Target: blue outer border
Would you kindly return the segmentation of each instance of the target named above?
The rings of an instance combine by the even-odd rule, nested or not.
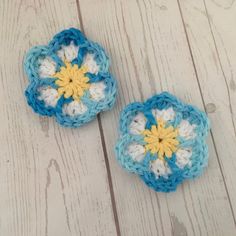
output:
[[[185,104],[179,99],[167,92],[163,92],[163,93],[155,95],[143,103],[137,101],[126,106],[121,113],[120,118],[120,136],[115,149],[117,159],[123,168],[132,173],[138,174],[143,181],[150,187],[157,191],[167,192],[176,190],[176,187],[186,179],[191,179],[201,175],[208,162],[208,150],[205,139],[210,128],[209,120],[206,114],[198,109],[197,107],[191,105]],[[132,135],[129,131],[129,126],[133,118],[138,112],[142,112],[145,116],[147,120],[146,128],[150,128],[151,125],[156,124],[156,121],[152,113],[152,109],[168,109],[169,107],[173,108],[176,114],[175,119],[170,123],[176,128],[182,119],[187,119],[192,124],[196,124],[195,132],[197,136],[194,140],[187,140],[179,139],[181,147],[191,147],[193,153],[191,157],[191,166],[186,166],[181,170],[175,163],[175,155],[174,153],[171,159],[165,158],[172,172],[167,178],[163,177],[156,178],[153,172],[150,171],[149,166],[150,161],[156,159],[148,151],[142,162],[135,162],[126,152],[126,147],[131,143],[145,144],[142,135]]]
[[[28,103],[33,109],[37,113],[44,116],[55,116],[57,122],[63,126],[70,127],[78,127],[94,119],[98,113],[112,108],[116,100],[117,86],[116,80],[113,77],[109,72],[109,59],[104,50],[100,45],[89,40],[88,40],[80,30],[74,28],[70,28],[62,31],[55,35],[47,46],[36,46],[29,50],[29,51],[26,55],[24,62],[24,68],[28,78],[29,84],[25,91],[25,95]],[[79,46],[78,54],[77,58],[72,61],[72,64],[77,64],[80,66],[83,61],[83,57],[88,53],[92,53],[100,69],[98,74],[96,75],[89,73],[87,75],[92,83],[103,81],[106,85],[105,94],[105,98],[97,102],[89,98],[89,94],[87,92],[81,99],[88,108],[88,111],[84,114],[73,117],[63,114],[62,109],[63,105],[73,100],[71,99],[66,99],[62,96],[58,101],[56,107],[47,106],[43,101],[38,99],[39,94],[38,89],[40,87],[49,86],[53,88],[57,88],[54,82],[56,78],[40,78],[38,71],[39,67],[39,61],[41,58],[50,57],[56,64],[57,72],[64,63],[57,55],[56,53],[63,46],[69,45],[71,41],[77,46]]]

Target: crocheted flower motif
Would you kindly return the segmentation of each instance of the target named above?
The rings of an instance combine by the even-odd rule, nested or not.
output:
[[[160,191],[167,192],[176,190],[177,185],[181,183],[184,179],[190,179],[199,176],[202,172],[208,161],[208,149],[205,141],[209,128],[209,122],[206,114],[193,106],[185,104],[167,92],[166,91],[149,99],[144,103],[134,103],[130,104],[122,111],[120,119],[120,126],[121,136],[116,146],[116,155],[120,164],[128,171],[139,175],[144,182],[155,190]]]
[[[112,107],[115,101],[116,91],[116,82],[109,72],[109,60],[103,48],[96,43],[90,41],[77,29],[72,28],[63,31],[54,36],[47,46],[37,46],[31,49],[26,56],[24,65],[29,81],[29,85],[25,92],[28,104],[32,107],[34,111],[42,115],[49,116],[55,116],[57,121],[62,125],[70,127],[78,127],[94,118],[99,112],[107,110]]]

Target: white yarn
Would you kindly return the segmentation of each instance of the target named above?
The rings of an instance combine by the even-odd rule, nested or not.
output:
[[[88,67],[88,71],[93,74],[98,74],[99,70],[99,67],[94,59],[94,55],[89,53],[84,57],[84,59],[82,65],[86,66]]]
[[[183,149],[178,149],[176,153],[176,164],[179,168],[183,169],[186,165],[191,165],[190,157],[192,156],[192,150],[190,148],[187,148]]]
[[[133,160],[139,162],[143,160],[145,155],[145,150],[144,146],[141,145],[136,143],[133,143],[129,145],[127,149],[128,156],[129,154]]]
[[[77,46],[72,42],[67,46],[62,46],[62,47],[57,53],[58,57],[63,61],[65,61],[65,60],[69,62],[70,62],[77,57],[78,53],[79,47]]]
[[[182,120],[178,127],[179,135],[180,136],[186,139],[187,140],[192,139],[196,137],[196,132],[195,134],[194,130],[196,126],[195,124],[193,125],[190,124],[189,121],[185,120]]]
[[[40,94],[40,96],[38,96],[39,101],[40,100],[43,100],[44,101],[46,106],[49,107],[47,106],[55,107],[59,98],[57,90],[53,88],[49,87],[42,87],[38,89],[38,90]]]
[[[73,117],[74,116],[83,114],[88,110],[87,106],[86,106],[81,102],[75,101],[73,101],[69,103],[64,105],[63,108],[63,113]]]
[[[146,119],[143,113],[139,112],[133,119],[130,124],[130,125],[129,129],[131,134],[137,135],[142,133],[145,129],[146,121]]]
[[[56,64],[50,57],[46,57],[46,58],[40,60],[39,63],[39,67],[38,71],[40,78],[46,78],[50,77],[55,74],[56,70]]]
[[[168,166],[167,162],[164,161],[159,159],[155,159],[157,160],[152,161],[150,165],[150,168],[153,172],[155,174],[156,178],[160,178],[158,177],[162,176],[166,178],[168,178],[168,175],[171,174],[171,171],[169,167]]]
[[[174,119],[175,115],[175,113],[172,107],[169,107],[171,108],[161,110],[157,109],[153,109],[152,112],[155,118],[157,119],[161,118],[165,121],[167,122],[168,121],[172,121]]]
[[[105,92],[106,84],[105,86],[104,82],[99,82],[95,83],[91,83],[91,85],[89,89],[89,90],[92,100],[99,101],[105,98]]]

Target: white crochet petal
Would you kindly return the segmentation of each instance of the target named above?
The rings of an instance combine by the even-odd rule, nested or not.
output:
[[[164,176],[162,177],[168,178],[168,175],[171,174],[171,171],[167,163],[167,162],[164,161],[159,159],[157,159],[153,161],[150,164],[150,168],[155,175],[157,179],[158,178],[161,176]]]
[[[85,113],[88,109],[87,106],[86,106],[81,102],[75,101],[73,101],[69,103],[64,105],[63,108],[63,113],[65,114],[73,117],[77,115],[81,115]]]
[[[194,130],[196,126],[197,125],[191,125],[188,120],[182,120],[180,124],[179,123],[178,128],[179,136],[180,136],[185,139],[187,140],[192,139],[196,137],[196,134]]]
[[[171,106],[170,108],[161,110],[157,109],[153,109],[152,111],[153,115],[156,119],[162,118],[165,121],[173,121],[173,120],[175,116],[175,112]]]
[[[96,61],[94,59],[94,55],[89,53],[87,54],[86,54],[83,60],[82,66],[83,65],[88,67],[88,71],[93,74],[98,74],[99,70],[99,66],[98,66]]]
[[[57,53],[58,57],[63,61],[65,61],[65,60],[69,62],[73,61],[73,59],[75,59],[77,57],[78,53],[79,47],[77,46],[72,42],[67,46],[62,46],[62,47]]]
[[[44,59],[40,59],[39,62],[39,67],[38,71],[40,79],[41,78],[45,78],[52,77],[56,72],[56,63],[49,57],[45,57]]]
[[[99,101],[105,98],[105,90],[106,86],[104,82],[98,82],[96,83],[92,83],[89,89],[90,95],[92,100]]]
[[[46,106],[48,106],[55,107],[59,98],[57,90],[53,88],[49,87],[40,87],[38,90],[40,94],[41,95],[37,97],[39,98],[37,99],[42,100],[44,101]]]
[[[176,164],[179,168],[183,169],[186,165],[192,166],[191,165],[190,157],[192,156],[192,150],[189,148],[185,148],[183,149],[178,149],[176,153]]]
[[[131,156],[131,158],[135,161],[140,162],[144,159],[145,153],[145,147],[142,145],[135,143],[133,143],[129,145],[127,149],[127,154]]]
[[[133,119],[130,124],[129,129],[131,134],[137,135],[142,133],[145,129],[146,122],[146,118],[143,113],[139,112]]]

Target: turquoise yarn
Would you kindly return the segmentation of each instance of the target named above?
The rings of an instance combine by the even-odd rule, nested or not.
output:
[[[29,84],[25,92],[25,95],[28,103],[33,109],[37,113],[44,116],[54,116],[59,124],[68,127],[78,127],[94,119],[98,113],[112,108],[115,102],[116,97],[117,85],[115,80],[109,72],[109,60],[103,48],[98,44],[88,40],[80,30],[74,28],[70,28],[62,31],[54,36],[47,46],[37,46],[32,48],[26,55],[24,63],[24,68],[28,78]],[[86,55],[91,53],[99,68],[98,74],[95,74],[88,72],[84,75],[89,78],[89,83],[103,82],[105,86],[104,92],[105,96],[98,101],[92,100],[91,95],[88,90],[84,92],[83,96],[81,96],[80,101],[87,107],[87,111],[82,114],[79,114],[71,116],[63,112],[63,106],[75,100],[71,97],[67,98],[65,96],[61,95],[55,106],[47,105],[44,100],[39,99],[40,93],[39,88],[44,87],[49,87],[57,90],[60,87],[55,83],[57,78],[50,77],[46,78],[41,78],[39,72],[40,60],[48,57],[54,61],[56,66],[56,72],[60,71],[61,67],[65,66],[65,62],[58,56],[57,52],[64,47],[70,45],[71,43],[79,47],[76,58],[71,61],[71,66],[76,65],[80,68]]]
[[[137,102],[129,104],[121,113],[120,118],[120,136],[115,149],[117,159],[121,166],[129,172],[136,174],[150,187],[157,191],[166,192],[175,191],[178,185],[182,183],[185,180],[194,178],[201,175],[208,162],[208,149],[206,143],[206,139],[209,129],[209,121],[205,113],[201,111],[197,108],[191,105],[185,104],[174,96],[166,92],[150,97],[146,102],[142,103]],[[164,155],[164,159],[171,171],[167,176],[157,176],[150,167],[151,163],[159,158],[159,153],[152,154],[149,149],[144,152],[144,158],[140,161],[133,159],[130,153],[127,151],[129,146],[134,143],[143,146],[147,144],[142,133],[138,134],[134,134],[130,131],[131,123],[134,118],[138,113],[142,113],[146,120],[145,129],[149,129],[154,125],[158,125],[158,121],[154,116],[153,109],[157,109],[161,111],[167,110],[169,108],[173,109],[175,115],[173,119],[166,122],[167,127],[171,126],[175,129],[179,129],[180,125],[183,120],[188,122],[194,129],[194,136],[187,139],[177,135],[178,143],[179,141],[178,149],[190,149],[192,154],[189,159],[189,163],[182,167],[178,166],[175,151],[169,159]]]

